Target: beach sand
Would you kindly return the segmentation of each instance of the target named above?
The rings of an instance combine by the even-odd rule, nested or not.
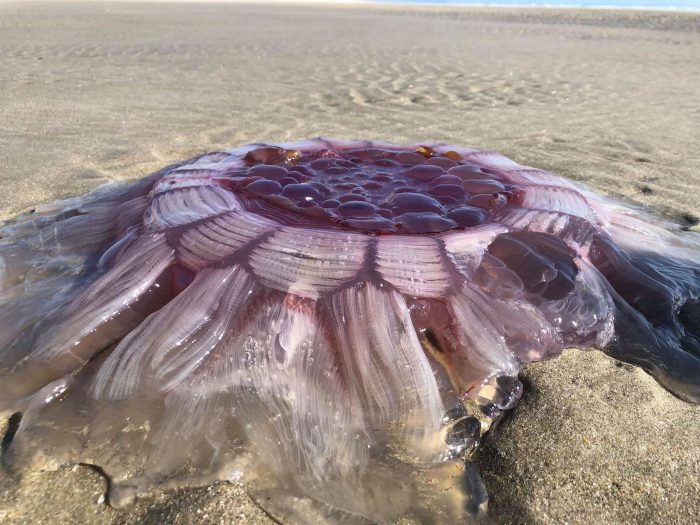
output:
[[[674,12],[361,6],[292,6],[161,3],[0,3],[0,220],[52,199],[79,194],[107,181],[139,178],[171,162],[205,151],[259,141],[290,141],[321,135],[340,138],[377,138],[394,142],[445,141],[501,152],[522,164],[543,168],[588,184],[598,191],[648,205],[697,231],[700,214],[700,96],[700,15]],[[490,432],[476,458],[491,496],[490,515],[496,523],[698,523],[700,512],[700,408],[676,400],[644,373],[598,353],[570,350],[557,360],[530,366],[522,375],[526,390],[521,404]],[[230,483],[168,492],[119,511],[102,504],[107,481],[89,466],[70,466],[54,472],[35,472],[18,480],[0,472],[0,523],[271,523],[249,500],[241,486]]]

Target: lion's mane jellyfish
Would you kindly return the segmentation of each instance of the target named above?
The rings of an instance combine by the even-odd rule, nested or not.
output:
[[[516,375],[525,364],[553,357],[566,347],[593,347],[644,369],[672,393],[688,401],[700,402],[700,240],[697,235],[538,169],[523,167],[497,154],[444,145],[397,146],[376,142],[342,142],[319,139],[297,144],[251,146],[207,154],[167,168],[130,186],[106,185],[82,196],[45,206],[0,226],[0,408],[23,414],[3,460],[12,467],[83,462],[98,465],[111,478],[109,499],[116,506],[147,490],[236,478],[246,480],[255,499],[279,521],[391,521],[406,515],[420,521],[453,523],[485,508],[486,493],[469,455],[494,417],[515,405],[523,389]]]

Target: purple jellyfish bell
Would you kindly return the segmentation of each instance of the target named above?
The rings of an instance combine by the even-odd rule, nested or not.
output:
[[[565,347],[593,347],[646,370],[677,397],[700,402],[700,237],[541,170],[521,166],[499,155],[448,145],[395,146],[383,142],[315,140],[297,144],[255,145],[207,154],[172,166],[131,185],[105,185],[87,195],[43,206],[0,227],[0,408],[23,414],[3,460],[12,467],[83,462],[98,465],[111,479],[109,501],[117,506],[148,490],[242,477],[258,502],[278,520],[385,522],[408,516],[424,522],[452,523],[483,511],[487,497],[478,473],[468,458],[492,419],[516,404],[523,390],[516,376],[526,363],[554,357]]]

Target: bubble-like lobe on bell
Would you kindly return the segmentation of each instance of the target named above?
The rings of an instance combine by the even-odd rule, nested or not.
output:
[[[427,234],[472,227],[488,222],[493,211],[507,202],[511,195],[507,186],[493,174],[453,150],[443,152],[424,146],[402,148],[390,145],[376,145],[361,147],[335,142],[326,142],[324,147],[304,147],[272,153],[271,146],[261,146],[250,151],[227,174],[240,181],[242,198],[245,204],[284,223],[296,224],[300,222],[318,223],[370,233]]]

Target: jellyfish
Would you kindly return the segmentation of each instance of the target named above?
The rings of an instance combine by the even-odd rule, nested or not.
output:
[[[470,456],[493,421],[516,404],[523,390],[517,374],[526,364],[556,357],[565,347],[594,348],[645,370],[674,395],[690,402],[700,402],[700,237],[669,221],[539,169],[522,166],[498,154],[444,144],[395,145],[373,141],[340,141],[321,138],[294,144],[257,144],[209,153],[170,166],[135,183],[104,185],[85,195],[42,206],[0,226],[0,409],[19,415],[2,460],[12,470],[83,462],[99,466],[110,479],[108,502],[120,506],[149,491],[228,480],[244,480],[254,500],[279,522],[377,523],[406,517],[432,523],[466,521],[485,512],[488,493]]]

